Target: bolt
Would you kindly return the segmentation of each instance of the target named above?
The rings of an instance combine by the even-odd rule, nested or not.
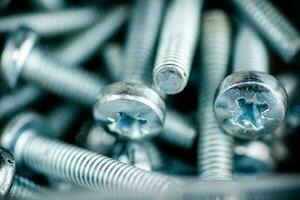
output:
[[[269,146],[263,142],[259,141],[253,141],[249,142],[242,142],[236,145],[235,148],[235,158],[234,163],[235,173],[238,175],[243,175],[243,174],[247,175],[252,174],[267,173],[271,173],[274,171],[275,165],[275,161],[271,154],[271,150]]]
[[[266,0],[262,1],[258,0],[250,0],[252,1],[244,0],[231,0],[231,2],[241,16],[263,37],[280,57],[287,62],[299,61],[300,55],[300,37],[299,33],[282,13],[270,2]]]
[[[43,136],[43,132],[47,131],[46,126],[38,115],[24,113],[17,116],[10,121],[5,128],[1,136],[1,145],[14,153],[17,163],[25,166],[34,171],[49,177],[59,179],[88,189],[95,190],[121,191],[162,192],[169,188],[175,188],[176,184],[173,179],[163,175],[148,172],[125,164],[81,148],[53,139]]]
[[[69,130],[76,121],[78,118],[80,114],[80,108],[75,105],[71,104],[65,104],[67,103],[60,105],[53,109],[48,113],[47,114],[46,119],[48,124],[51,129],[51,136],[54,138],[63,138],[63,137],[67,130]]]
[[[102,20],[92,27],[70,39],[63,43],[60,48],[55,49],[54,53],[54,57],[66,64],[71,65],[77,65],[84,62],[89,58],[110,38],[115,35],[122,26],[126,21],[128,17],[129,9],[124,6],[118,6],[107,13]]]
[[[167,11],[160,40],[153,73],[153,81],[157,89],[162,92],[168,94],[175,94],[181,92],[186,87],[189,77],[198,34],[200,17],[200,13],[203,2],[202,0],[174,0],[171,4]]]
[[[9,39],[6,44],[4,51],[2,52],[1,67],[2,74],[9,85],[12,87],[16,86],[19,79],[21,78],[30,83],[61,96],[85,105],[90,106],[94,103],[97,95],[104,84],[102,81],[92,74],[82,70],[81,69],[71,68],[50,58],[35,44],[37,41],[37,35],[29,29],[22,27],[15,32]]]
[[[42,192],[44,189],[37,185],[31,181],[23,177],[15,175],[15,160],[13,156],[8,152],[1,148],[0,149],[0,174],[2,178],[1,177],[0,186],[0,198],[3,199],[27,199],[39,196],[38,192]]]
[[[169,144],[185,149],[191,149],[194,143],[197,133],[195,128],[190,121],[186,117],[174,110],[169,108],[167,111],[165,119],[161,133],[158,135],[158,139]],[[103,58],[106,64],[106,68],[109,74],[114,81],[119,81],[122,73],[123,68],[121,64],[122,57],[122,49],[120,45],[113,43],[111,43],[104,48]]]
[[[133,14],[130,22],[125,54],[122,66],[126,69],[123,74],[122,81],[108,86],[103,89],[97,99],[94,109],[94,116],[97,121],[108,124],[108,128],[113,132],[119,134],[119,136],[131,139],[138,139],[157,134],[160,132],[164,119],[165,107],[164,102],[158,94],[148,86],[148,80],[151,76],[147,73],[151,64],[150,63],[154,48],[156,37],[158,33],[160,21],[163,9],[163,0],[158,0],[146,1],[138,0],[133,9]]]
[[[92,7],[86,7],[84,8],[79,8],[61,11],[53,12],[26,14],[5,17],[1,18],[0,23],[0,32],[11,32],[17,29],[21,25],[25,25],[30,27],[37,31],[37,32],[43,36],[53,36],[72,32],[77,30],[86,28],[96,23],[99,18],[99,11]]]
[[[201,51],[201,59],[202,61],[200,71],[201,78],[199,103],[198,118],[199,130],[198,155],[198,169],[203,180],[227,180],[232,178],[233,143],[231,136],[224,134],[220,128],[213,113],[213,102],[214,96],[213,92],[217,89],[218,84],[222,81],[226,74],[229,60],[231,41],[231,25],[228,17],[222,10],[212,10],[205,13],[203,17],[202,32],[202,37],[200,45]]]
[[[114,157],[121,162],[134,166],[147,171],[157,171],[161,169],[162,167],[162,161],[160,153],[156,146],[152,143],[148,141],[145,141],[141,142],[130,142],[126,143],[122,142],[117,143],[114,148]]]
[[[63,9],[65,6],[66,8],[66,4],[65,0],[30,0],[31,4],[35,7],[42,10],[47,11],[55,11]]]
[[[273,133],[276,128],[283,122],[287,109],[287,96],[285,90],[275,78],[268,73],[268,59],[266,50],[264,45],[254,32],[246,26],[241,26],[236,39],[236,45],[234,57],[233,71],[234,73],[226,77],[222,83],[220,84],[215,96],[214,105],[214,109],[215,115],[221,127],[229,134],[242,139],[256,139],[261,138]]]

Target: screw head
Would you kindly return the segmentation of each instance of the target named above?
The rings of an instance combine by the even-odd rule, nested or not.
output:
[[[165,115],[165,106],[164,102],[158,94],[150,88],[140,83],[121,82],[115,83],[108,86],[103,89],[97,99],[94,109],[94,116],[96,120],[102,123],[108,124],[108,128],[113,132],[119,135],[118,136],[134,140],[152,136],[159,133],[161,131]]]
[[[11,34],[6,43],[1,57],[1,65],[0,69],[2,74],[3,79],[5,80],[9,87],[14,87],[18,84],[19,77],[29,54],[32,49],[35,45],[38,39],[37,34],[32,30],[25,27],[21,27]]]
[[[286,92],[277,80],[272,76],[263,72],[253,71],[240,71],[227,76],[217,89],[214,101],[214,112],[219,125],[229,134],[242,139],[257,139],[265,136],[273,132],[284,120],[287,109],[287,96]]]
[[[50,129],[48,129],[44,122],[44,119],[40,116],[36,114],[28,112],[24,113],[19,114],[10,120],[6,126],[5,126],[0,138],[0,146],[6,149],[12,150],[13,151],[16,158],[18,157],[19,152],[18,152],[16,143],[19,141],[19,137],[29,130],[32,130],[38,133],[48,132],[46,131]]]
[[[15,160],[11,153],[8,152],[1,148],[0,149],[0,197],[1,199],[5,199],[5,198],[9,192],[14,180],[15,170]]]

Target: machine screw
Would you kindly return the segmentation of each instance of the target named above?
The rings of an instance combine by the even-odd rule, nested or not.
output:
[[[270,45],[278,54],[284,60],[287,62],[300,61],[300,37],[299,33],[292,25],[284,15],[270,2],[266,0],[263,1],[259,0],[231,0],[231,2],[241,16],[254,27],[257,31]]]
[[[3,199],[30,199],[34,197],[41,195],[37,192],[42,192],[44,189],[31,181],[27,179],[20,176],[15,175],[15,160],[13,156],[8,152],[0,148],[0,170],[1,180],[0,184],[1,188],[0,193],[0,198]]]
[[[198,34],[200,17],[200,13],[203,2],[202,0],[174,0],[171,4],[167,11],[160,40],[157,56],[156,57],[155,66],[153,70],[153,81],[157,89],[163,93],[170,94],[175,94],[181,92],[186,87],[189,77]]]
[[[103,54],[101,51],[101,57],[103,58],[105,65],[107,71],[113,81],[118,81],[121,79],[122,71],[122,64],[123,50],[120,44],[114,43],[110,43],[104,47]]]
[[[133,14],[130,23],[125,53],[123,61],[124,73],[122,78],[122,82],[115,83],[108,86],[103,89],[97,99],[94,109],[94,118],[102,123],[108,124],[108,128],[113,132],[119,134],[119,136],[131,139],[139,139],[154,135],[160,132],[163,124],[165,112],[165,105],[163,99],[153,90],[148,86],[151,77],[148,73],[151,65],[151,59],[154,49],[155,42],[158,31],[164,3],[162,0],[155,0],[149,1],[137,0],[133,10]]]
[[[100,90],[105,83],[92,74],[80,69],[71,68],[50,58],[35,44],[37,40],[37,35],[29,29],[22,27],[15,32],[9,39],[2,54],[1,63],[1,72],[8,84],[12,87],[16,86],[17,82],[21,78],[44,89],[87,106],[92,106]]]
[[[222,81],[226,74],[229,60],[231,41],[231,25],[228,17],[222,10],[212,10],[205,13],[203,17],[202,33],[201,46],[200,44],[202,61],[200,71],[201,79],[200,88],[200,92],[198,116],[199,131],[198,154],[198,170],[203,180],[227,180],[232,178],[233,143],[232,137],[223,133],[218,124],[213,113],[213,102],[214,96],[213,92],[217,89],[218,84]]]
[[[29,14],[25,14],[13,16],[9,16],[1,18],[0,23],[0,32],[11,32],[17,29],[20,25],[24,25],[28,26],[32,28],[36,31],[43,36],[53,36],[71,32],[89,27],[97,22],[99,18],[99,12],[97,9],[90,7],[80,8],[54,12],[41,13]]]
[[[49,11],[55,11],[60,10],[65,7],[66,7],[66,3],[65,0],[30,0],[31,4],[35,7],[42,10]]]
[[[260,141],[252,141],[250,142],[241,142],[235,146],[234,151],[235,152],[234,167],[235,174],[239,175],[243,175],[243,174],[247,175],[252,174],[271,173],[274,171],[275,167],[275,161],[271,154],[271,150],[269,146],[265,143]]]
[[[71,66],[80,64],[87,60],[93,54],[101,47],[102,47],[105,42],[115,34],[126,21],[128,18],[129,9],[124,6],[118,6],[110,11],[104,16],[102,20],[95,25],[72,38],[63,43],[60,48],[56,48],[54,52],[54,57],[60,61]]]
[[[234,57],[233,71],[234,73],[226,77],[217,90],[214,101],[214,109],[215,115],[221,127],[228,133],[236,137],[243,139],[257,139],[273,133],[276,128],[283,122],[287,109],[287,96],[285,90],[275,78],[268,73],[268,59],[266,50],[264,45],[254,32],[246,26],[242,26],[238,32]]]
[[[14,154],[18,164],[22,164],[28,168],[52,178],[56,178],[93,190],[123,191],[146,192],[163,192],[170,188],[176,188],[177,185],[175,180],[163,175],[148,172],[125,164],[106,157],[75,146],[42,136],[46,126],[38,115],[24,113],[17,116],[10,121],[5,128],[1,136],[1,145],[5,148],[10,149]]]

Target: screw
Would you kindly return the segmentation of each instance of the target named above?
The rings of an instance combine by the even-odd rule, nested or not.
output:
[[[163,0],[158,0],[146,1],[138,0],[133,9],[133,14],[130,23],[125,54],[122,66],[125,67],[124,73],[122,78],[122,82],[115,83],[108,86],[103,89],[97,99],[94,109],[94,116],[97,121],[108,124],[108,128],[122,137],[126,137],[130,139],[138,139],[154,135],[160,132],[164,119],[165,107],[164,102],[158,94],[148,86],[148,80],[150,76],[147,72],[150,66],[150,61],[153,53],[155,41],[159,28],[159,24],[163,9]]]
[[[153,81],[157,89],[162,92],[168,94],[175,94],[181,92],[186,86],[188,81],[192,63],[192,61],[196,46],[196,42],[199,28],[200,12],[203,2],[202,0],[174,0],[171,4],[167,11],[160,40],[158,51],[153,72]]]
[[[175,187],[176,185],[173,179],[167,177],[159,174],[151,173],[145,171],[125,164],[106,157],[60,141],[42,136],[46,126],[38,116],[33,114],[24,113],[17,116],[10,121],[5,128],[1,136],[1,145],[6,148],[12,150],[18,163],[46,176],[69,182],[79,186],[93,190],[125,191],[158,192],[162,192],[171,187]]]
[[[161,133],[158,135],[158,139],[172,145],[185,149],[191,149],[194,143],[197,133],[195,128],[190,121],[184,116],[174,110],[169,108],[166,114],[165,119]],[[121,63],[122,49],[120,45],[114,43],[106,46],[104,51],[103,58],[106,64],[106,68],[109,74],[114,81],[119,81],[123,69]]]
[[[27,199],[35,197],[39,196],[38,192],[42,192],[44,189],[37,185],[31,181],[23,177],[15,175],[15,160],[13,156],[8,152],[1,148],[0,149],[0,174],[2,178],[0,182],[1,189],[0,190],[0,198],[3,199]]]
[[[66,131],[70,129],[70,128],[78,118],[80,113],[80,109],[75,105],[71,104],[65,104],[67,103],[60,105],[53,109],[48,113],[47,112],[46,120],[48,124],[48,125],[51,129],[51,136],[54,138],[62,138],[66,132]]]
[[[71,65],[77,65],[85,61],[101,47],[102,47],[105,42],[115,34],[126,21],[128,17],[129,9],[124,6],[118,6],[107,13],[102,20],[92,27],[82,32],[84,33],[79,34],[63,43],[60,48],[55,49],[54,53],[54,57],[66,64]]]
[[[254,32],[246,26],[242,26],[238,32],[236,46],[235,50],[233,71],[234,73],[226,77],[222,83],[220,84],[215,96],[214,105],[214,109],[215,115],[221,127],[228,133],[236,137],[244,139],[257,139],[273,133],[274,131],[284,120],[287,108],[287,96],[285,91],[277,80],[268,73],[268,60],[266,50],[264,45]],[[243,51],[247,48],[247,52]]]
[[[198,161],[198,169],[201,174],[202,179],[207,180],[227,180],[232,178],[233,143],[231,136],[224,134],[218,124],[213,113],[213,100],[214,96],[213,92],[226,74],[226,72],[229,60],[231,40],[231,25],[228,17],[222,10],[213,10],[205,13],[204,12],[202,29],[201,50],[202,60],[200,72],[201,77],[200,90],[201,94],[199,98],[198,122],[199,126]]]
[[[37,35],[29,29],[24,28],[20,28],[12,35],[7,42],[1,58],[1,68],[2,74],[7,82],[12,87],[16,86],[17,82],[21,78],[42,88],[49,91],[85,105],[90,106],[94,103],[97,95],[104,84],[103,82],[92,74],[82,70],[68,67],[68,65],[61,64],[53,59],[47,57],[47,55],[36,45]]]
[[[271,173],[274,171],[275,165],[275,161],[272,156],[271,154],[271,150],[269,146],[263,142],[259,141],[253,141],[249,142],[242,142],[236,145],[235,148],[235,158],[234,163],[235,172],[237,175],[241,175],[246,174],[244,175],[264,173],[263,174],[267,173]]]
[[[239,13],[247,22],[254,27],[257,31],[270,45],[274,50],[280,57],[287,62],[299,61],[300,55],[300,37],[299,33],[281,12],[270,2],[266,0],[262,1],[258,0],[252,0],[250,1],[246,0],[231,0],[231,2],[236,9]]]
[[[11,32],[17,29],[21,25],[25,25],[30,27],[37,31],[37,32],[43,36],[52,36],[59,35],[65,33],[69,33],[76,30],[86,28],[96,23],[99,18],[99,12],[97,9],[90,7],[83,8],[79,8],[61,11],[53,12],[26,14],[12,16],[8,16],[4,18],[1,18],[0,23],[0,32]]]
[[[65,0],[30,0],[31,4],[33,4],[33,6],[39,9],[46,11],[55,11],[63,9],[65,6],[66,8],[66,4]]]

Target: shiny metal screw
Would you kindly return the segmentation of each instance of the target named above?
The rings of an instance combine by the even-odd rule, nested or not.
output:
[[[169,108],[166,114],[165,119],[161,133],[158,135],[158,139],[162,141],[180,148],[187,149],[191,149],[195,141],[197,135],[197,131],[191,121],[181,114]],[[122,49],[120,45],[116,44],[110,44],[105,47],[103,58],[106,64],[106,68],[109,74],[114,81],[119,81],[122,73],[123,68],[121,64]]]
[[[42,10],[49,11],[55,11],[63,9],[65,6],[66,8],[66,1],[64,0],[30,0],[31,4],[35,7]]]
[[[94,116],[96,120],[102,123],[108,124],[108,128],[122,137],[126,137],[132,139],[138,139],[154,135],[160,132],[164,120],[165,110],[164,102],[158,94],[148,86],[152,76],[148,72],[150,69],[152,56],[156,39],[158,33],[160,21],[163,9],[164,1],[160,0],[147,1],[139,0],[135,3],[127,37],[126,48],[122,66],[126,69],[122,75],[122,82],[115,83],[108,86],[103,89],[97,99],[94,109]]]
[[[201,46],[201,55],[202,61],[200,71],[201,79],[198,116],[199,131],[198,154],[198,170],[203,180],[227,180],[232,178],[233,143],[231,136],[224,134],[222,130],[220,129],[213,113],[213,102],[214,96],[213,92],[217,89],[218,84],[222,81],[224,76],[226,75],[229,59],[231,43],[231,25],[228,17],[222,10],[213,10],[204,13],[203,20]]]
[[[171,4],[167,11],[165,20],[163,26],[162,34],[159,43],[158,52],[156,57],[155,66],[153,70],[153,81],[157,89],[163,93],[170,94],[175,94],[181,92],[186,86],[188,81],[197,41],[198,32],[200,23],[200,13],[203,2],[202,0],[174,0]]]
[[[65,181],[93,190],[125,191],[158,192],[164,192],[167,188],[176,186],[174,180],[162,175],[151,173],[145,171],[125,164],[95,153],[52,139],[42,136],[46,126],[38,115],[24,113],[17,116],[10,121],[5,128],[1,136],[1,145],[6,148],[11,150],[14,154],[18,164],[23,164],[33,170],[47,176]]]
[[[12,35],[7,42],[1,58],[1,72],[8,84],[12,87],[16,86],[17,83],[20,78],[36,85],[44,89],[71,100],[88,106],[92,106],[100,90],[105,83],[97,77],[92,74],[80,69],[72,68],[65,65],[50,58],[35,44],[37,40],[37,35],[29,29],[24,28],[20,28]]]
[[[41,196],[40,192],[46,191],[43,188],[37,185],[31,181],[23,177],[15,175],[15,160],[13,156],[8,152],[1,148],[0,149],[0,173],[1,177],[0,186],[0,198],[3,199],[28,199],[37,198],[40,194]]]
[[[127,21],[128,17],[129,9],[124,6],[119,6],[109,11],[96,25],[95,25],[79,34],[75,35],[75,37],[71,38],[62,44],[61,47],[54,49],[54,57],[59,60],[66,64],[71,65],[77,65],[82,63],[88,59],[93,54],[110,38],[115,35],[122,25]]]
[[[10,32],[15,30],[21,25],[25,25],[30,27],[37,31],[37,32],[43,36],[52,36],[59,35],[65,33],[70,33],[70,32],[86,28],[94,24],[98,21],[99,17],[99,12],[97,9],[90,7],[83,8],[79,8],[61,11],[54,12],[27,14],[18,15],[12,16],[2,17],[0,21],[0,32]]]
[[[284,60],[287,62],[300,61],[300,43],[300,35],[299,33],[288,20],[270,1],[266,0],[260,1],[262,0],[231,0],[231,2],[234,6],[238,12],[248,23],[254,27],[257,31],[270,45],[278,54]]]
[[[216,93],[214,103],[214,109],[215,115],[220,125],[227,133],[239,138],[246,139],[257,139],[273,133],[276,128],[283,122],[287,109],[287,96],[285,90],[275,78],[269,74],[267,52],[264,45],[258,36],[249,28],[243,25],[238,32],[234,57],[233,70],[234,73],[226,77],[219,87]]]

